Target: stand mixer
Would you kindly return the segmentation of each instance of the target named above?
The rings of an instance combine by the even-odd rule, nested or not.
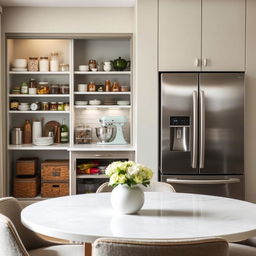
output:
[[[122,116],[104,116],[99,119],[101,126],[102,127],[97,127],[96,130],[96,134],[98,138],[101,142],[98,142],[98,144],[113,145],[122,145],[127,144],[126,140],[124,138],[123,134],[123,130],[122,128],[127,121],[126,117]]]

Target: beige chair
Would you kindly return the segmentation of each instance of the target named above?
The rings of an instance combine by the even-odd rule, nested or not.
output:
[[[146,187],[142,185],[141,186],[142,190],[146,192],[176,192],[172,185],[169,184],[164,182],[151,181],[150,184],[151,185]],[[109,192],[111,192],[113,189],[113,187],[109,186],[109,183],[107,182],[105,183],[104,183],[97,189],[96,193]]]
[[[96,240],[93,245],[93,256],[142,256],[140,255],[147,256],[200,256],[228,256],[228,244],[225,240],[218,238],[190,240],[162,241],[144,241],[122,240],[102,238]]]
[[[228,243],[224,240],[220,238],[197,239],[189,240],[178,240],[168,241],[166,240],[148,241],[120,240],[116,239],[101,238],[96,240],[93,244],[93,256],[142,256],[159,256],[157,255],[166,256],[256,256],[256,250],[255,248],[243,245]]]
[[[20,216],[22,208],[18,201],[10,196],[6,198],[1,198],[0,201],[0,255],[3,256],[72,256],[80,256],[84,255],[84,247],[81,245],[74,245],[70,244],[62,245],[44,240],[21,224]]]

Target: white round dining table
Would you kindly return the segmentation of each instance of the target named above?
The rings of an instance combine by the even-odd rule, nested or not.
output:
[[[256,235],[256,205],[248,202],[221,197],[194,194],[163,192],[145,192],[145,202],[142,208],[137,214],[125,215],[119,214],[112,209],[110,199],[111,193],[102,193],[78,195],[57,198],[41,201],[28,206],[22,210],[21,217],[22,223],[28,228],[38,233],[49,236],[78,242],[91,243],[96,239],[101,237],[135,239],[182,239],[216,237],[221,237],[230,242],[240,241]]]

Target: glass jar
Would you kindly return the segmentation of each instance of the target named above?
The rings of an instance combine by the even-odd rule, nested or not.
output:
[[[49,105],[50,111],[57,111],[58,107],[57,103],[55,102],[50,102],[50,107]]]
[[[28,71],[37,72],[39,70],[39,66],[38,57],[29,57],[28,64]]]
[[[18,110],[19,105],[19,101],[17,100],[11,100],[10,103],[10,110]]]
[[[113,84],[112,91],[115,92],[119,92],[120,90],[120,86],[118,82],[114,82]]]
[[[69,85],[63,84],[59,86],[59,93],[62,94],[69,94]]]
[[[49,103],[47,102],[42,102],[41,105],[41,109],[45,111],[49,111]]]
[[[64,103],[62,102],[58,102],[57,106],[58,104],[57,109],[59,111],[64,111]]]
[[[70,107],[69,103],[64,103],[64,111],[69,111],[70,109]]]
[[[37,94],[49,94],[49,86],[48,82],[39,82],[37,88]]]
[[[39,66],[39,71],[42,72],[48,72],[49,70],[49,62],[48,57],[40,57]]]
[[[89,127],[87,126],[86,128],[85,126],[80,124],[75,127],[75,144],[90,144],[92,141],[92,129]]]
[[[123,86],[122,84],[121,88],[121,92],[129,92],[130,91],[129,86]]]
[[[65,72],[69,71],[69,64],[60,64],[60,70],[61,72]]]
[[[91,72],[93,68],[97,68],[97,64],[96,60],[91,59],[90,61],[89,59],[89,69]]]
[[[57,84],[52,84],[50,87],[50,94],[59,94],[59,85]]]
[[[59,70],[59,56],[57,52],[53,52],[51,53],[50,62],[50,71],[53,72],[58,72]]]
[[[88,91],[91,92],[95,92],[96,91],[96,87],[95,83],[91,81],[88,86]]]
[[[37,85],[38,87],[37,82],[34,78],[31,78],[29,84],[29,89],[28,87],[29,94],[32,94],[33,95],[37,93]]]

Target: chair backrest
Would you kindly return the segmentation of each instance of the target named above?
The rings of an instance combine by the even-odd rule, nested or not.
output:
[[[27,250],[30,250],[35,249],[41,247],[45,247],[51,245],[51,243],[42,239],[33,232],[28,229],[21,223],[21,219],[20,217],[22,208],[18,201],[14,198],[10,197],[5,197],[7,198],[1,198],[0,201],[0,212],[2,219],[3,223],[6,223],[7,219],[9,222],[16,231],[20,240],[24,245]],[[5,218],[2,218],[4,214]],[[1,226],[2,229],[5,226]],[[2,243],[1,239],[0,243]],[[2,244],[0,244],[1,248]]]
[[[161,241],[142,241],[122,240],[114,239],[100,238],[95,241],[93,245],[93,256],[131,256],[129,255],[138,256],[153,256],[157,255],[166,256],[226,256],[228,255],[228,243],[224,240],[219,238],[199,239],[191,240]]]
[[[151,181],[150,184],[151,185],[146,187],[142,185],[141,186],[142,190],[146,192],[176,192],[173,186],[167,183],[163,182]],[[109,184],[108,182],[104,182],[97,190],[96,193],[109,192],[111,192],[113,189]]]

